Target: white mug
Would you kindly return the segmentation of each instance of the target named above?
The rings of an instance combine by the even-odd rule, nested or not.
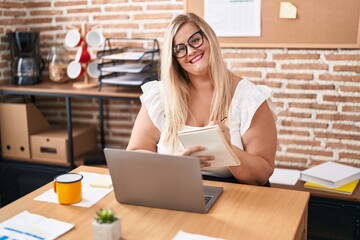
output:
[[[76,47],[80,45],[82,41],[82,38],[80,32],[77,30],[73,29],[73,30],[68,31],[65,37],[65,45],[69,47]]]
[[[71,79],[75,79],[81,76],[84,72],[84,70],[81,64],[82,63],[80,63],[76,61],[71,61],[73,62],[70,62],[67,68],[67,74]]]
[[[102,33],[99,29],[95,29],[88,32],[87,33],[85,39],[87,44],[92,47],[97,47],[101,45],[104,41],[104,37]]]
[[[92,62],[90,62],[87,67],[87,72],[90,78],[98,78],[100,75],[100,70],[98,68],[98,62],[94,61]]]

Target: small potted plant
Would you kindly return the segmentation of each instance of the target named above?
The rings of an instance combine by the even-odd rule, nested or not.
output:
[[[121,237],[121,226],[120,219],[116,217],[115,212],[111,209],[105,208],[101,208],[96,212],[96,216],[92,224],[94,240],[119,240]]]

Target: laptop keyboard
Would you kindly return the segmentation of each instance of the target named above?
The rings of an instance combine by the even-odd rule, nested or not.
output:
[[[205,204],[209,204],[207,203],[214,197],[210,196],[204,196]]]

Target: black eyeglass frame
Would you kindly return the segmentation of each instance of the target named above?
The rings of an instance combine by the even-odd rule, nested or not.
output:
[[[178,58],[182,58],[186,56],[188,52],[188,45],[194,49],[196,49],[202,46],[204,42],[204,34],[202,30],[199,30],[191,35],[188,39],[186,44],[182,43],[175,45],[172,50],[173,50],[172,53],[174,57]],[[201,38],[202,41],[200,45],[196,47],[194,46],[189,42],[192,37],[196,35],[196,34],[200,34]],[[176,55],[176,48],[179,46],[183,46],[181,45],[185,46],[185,53],[184,55],[179,57],[177,56]]]

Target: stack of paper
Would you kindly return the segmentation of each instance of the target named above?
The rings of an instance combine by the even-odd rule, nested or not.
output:
[[[311,186],[315,187],[318,185],[329,188],[334,190],[350,183],[352,183],[351,187],[355,188],[357,184],[357,181],[360,177],[360,168],[358,168],[338,163],[332,162],[326,162],[319,165],[312,167],[301,172],[300,176],[300,180],[308,182],[307,187]],[[313,185],[309,183],[317,184],[317,185]],[[318,189],[323,189],[322,187]]]

